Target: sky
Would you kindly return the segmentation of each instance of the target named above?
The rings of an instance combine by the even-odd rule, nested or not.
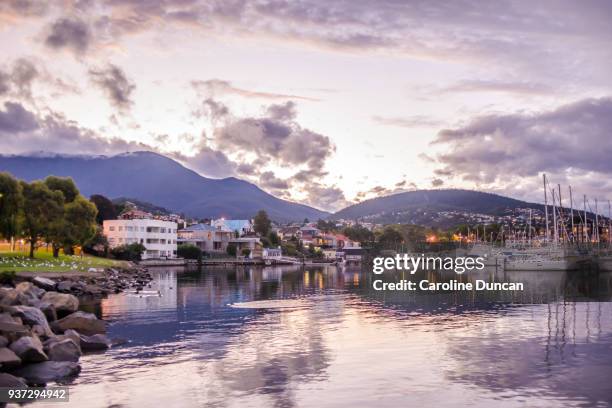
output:
[[[541,175],[546,172],[552,184],[571,185],[575,193],[604,201],[612,197],[612,3],[604,0],[568,1],[450,1],[418,0],[343,1],[149,0],[63,1],[9,0],[0,2],[0,154],[51,154],[111,155],[131,151],[147,150],[162,153],[209,178],[238,177],[252,182],[276,196],[331,211],[376,196],[423,188],[465,188],[491,192],[542,202]]]

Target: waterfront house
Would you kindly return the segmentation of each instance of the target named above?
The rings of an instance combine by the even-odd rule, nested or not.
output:
[[[234,238],[234,232],[224,227],[223,225],[216,226],[201,223],[191,225],[178,231],[178,244],[188,244],[196,246],[206,252],[214,252],[225,253],[230,240]]]
[[[107,239],[111,248],[136,243],[142,244],[145,248],[142,259],[168,258],[175,258],[177,249],[177,222],[167,221],[146,217],[146,213],[138,214],[132,214],[127,216],[137,216],[137,218],[123,218],[115,220],[105,220],[103,223],[103,232]]]
[[[262,256],[264,260],[278,260],[282,258],[282,251],[280,247],[276,248],[264,248],[262,252]]]
[[[248,250],[249,254],[247,257],[251,259],[261,259],[263,255],[263,247],[259,238],[260,237],[246,237],[234,238],[229,241],[231,245],[232,244],[236,246],[236,252],[237,256],[242,256],[244,251]]]

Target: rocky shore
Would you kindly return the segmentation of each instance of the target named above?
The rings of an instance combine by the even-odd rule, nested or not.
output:
[[[94,314],[79,310],[80,298],[103,297],[108,294],[133,289],[137,292],[149,284],[152,278],[146,268],[135,267],[128,269],[110,269],[86,273],[71,273],[52,275],[43,277],[25,274],[16,277],[13,284],[0,287],[0,387],[12,387],[43,386],[50,382],[61,381],[77,375],[80,371],[79,359],[83,353],[108,350],[114,342],[106,336],[106,322],[97,318]]]

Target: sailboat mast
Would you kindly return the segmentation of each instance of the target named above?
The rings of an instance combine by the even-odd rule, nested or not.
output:
[[[598,201],[596,197],[595,199],[595,239],[598,244],[599,242],[599,231],[598,212]]]
[[[545,227],[546,229],[545,242],[548,242],[550,237],[549,232],[548,212],[547,197],[546,174],[543,174],[544,199],[545,203],[544,202],[545,214]]]
[[[574,219],[573,206],[573,202],[572,189],[570,184],[569,188],[570,202],[570,207],[571,227],[571,233],[572,243],[574,240]]]
[[[553,221],[553,240],[555,244],[556,245],[558,241],[558,230],[557,226],[556,209],[555,190],[551,188],[552,201]]]
[[[586,206],[586,195],[583,196],[584,210],[584,237],[586,242],[590,241],[589,240],[588,229],[588,222]]]

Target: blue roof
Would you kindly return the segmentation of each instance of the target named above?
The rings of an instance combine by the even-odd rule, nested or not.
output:
[[[250,220],[224,220],[225,227],[232,231],[241,231],[244,229],[242,228],[247,228],[250,224]]]
[[[191,225],[183,229],[182,231],[188,230],[195,231],[215,231],[215,228],[210,225],[200,223],[198,224]]]

